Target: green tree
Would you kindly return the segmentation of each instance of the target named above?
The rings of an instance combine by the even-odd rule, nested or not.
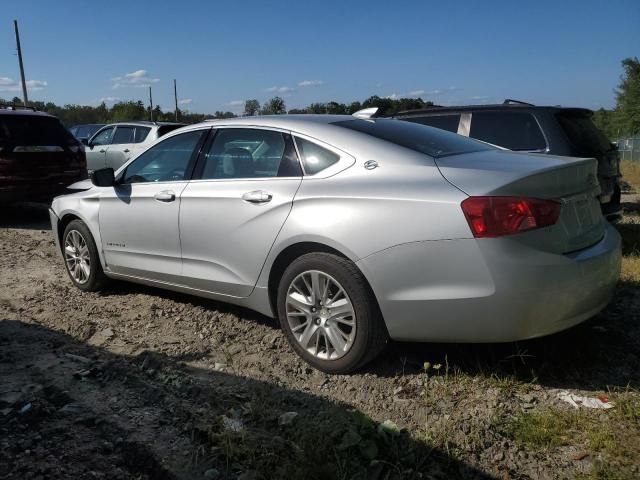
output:
[[[286,113],[286,106],[284,100],[280,97],[276,96],[271,99],[264,104],[261,113],[264,115],[277,115]]]
[[[245,100],[244,112],[244,116],[254,116],[258,114],[260,110],[260,104],[258,100],[256,99]]]
[[[616,92],[615,125],[619,135],[632,135],[640,133],[640,62],[637,57],[622,59],[623,74],[621,77],[621,82]]]

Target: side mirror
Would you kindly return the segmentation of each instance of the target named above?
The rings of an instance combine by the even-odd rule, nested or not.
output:
[[[114,169],[109,167],[110,168],[106,168],[95,170],[92,172],[90,177],[91,181],[95,186],[104,187],[111,187],[115,185]]]
[[[89,143],[89,138],[82,138],[81,141],[82,144],[86,146],[90,146]]]

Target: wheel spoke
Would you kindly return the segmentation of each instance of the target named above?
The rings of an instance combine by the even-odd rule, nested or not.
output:
[[[297,297],[302,295],[290,293],[287,298],[287,304],[292,306],[298,310],[306,314],[310,314],[311,305],[301,300]]]
[[[344,353],[346,347],[346,343],[341,334],[337,332],[338,328],[334,326],[330,326],[324,330],[326,337],[331,345],[332,348],[340,353]]]
[[[299,340],[300,344],[305,348],[309,347],[308,346],[309,342],[318,329],[317,324],[316,326],[313,322],[309,322],[301,336]]]

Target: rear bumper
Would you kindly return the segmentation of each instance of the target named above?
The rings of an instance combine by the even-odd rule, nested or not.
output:
[[[12,185],[0,185],[0,200],[2,203],[25,202],[37,202],[50,203],[54,197],[67,193],[67,185],[73,183],[81,178],[79,176],[77,180],[72,178],[67,181],[48,184],[23,182]]]
[[[604,308],[610,300],[619,276],[621,257],[621,240],[616,230],[608,224],[604,237],[597,244],[573,254],[561,255],[542,252],[524,245],[513,238],[475,240],[468,239],[410,243],[391,248],[360,260],[358,264],[368,279],[376,295],[391,338],[406,341],[471,342],[506,342],[542,336],[566,329],[591,317]]]

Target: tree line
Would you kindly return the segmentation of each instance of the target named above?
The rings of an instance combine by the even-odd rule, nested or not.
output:
[[[600,109],[594,112],[593,121],[612,140],[640,134],[640,62],[637,57],[624,59],[621,63],[623,71],[620,83],[615,91],[616,95],[616,105],[614,109],[610,110]]]
[[[151,119],[151,112],[155,121],[176,121],[176,114],[175,110],[164,110],[158,105],[152,111],[141,101],[129,101],[116,103],[109,107],[104,102],[97,106],[90,106],[70,104],[59,106],[51,102],[31,101],[30,106],[58,117],[68,127],[79,124],[94,123],[107,123]],[[623,59],[621,81],[616,90],[616,107],[611,110],[600,109],[594,112],[593,120],[611,139],[640,134],[640,63],[637,57]],[[378,107],[382,115],[389,115],[405,110],[424,108],[434,104],[430,101],[425,101],[420,98],[405,98],[393,99],[374,95],[361,102],[342,103],[333,101],[322,103],[313,103],[304,108],[287,109],[284,99],[277,96],[268,100],[262,106],[257,99],[245,100],[243,116],[288,114],[351,114],[363,108]],[[195,113],[184,110],[178,110],[177,121],[185,123],[195,123],[212,118],[228,118],[237,116],[231,111],[217,111],[212,114]],[[0,103],[22,105],[21,98],[15,97],[8,101],[0,98]]]
[[[36,101],[30,101],[29,106],[56,116],[67,127],[80,124],[99,123],[111,123],[125,121],[147,120],[176,122],[176,112],[172,110],[163,110],[159,105],[154,107],[153,112],[141,101],[132,101],[118,102],[109,107],[103,102],[97,106],[93,106],[70,104],[59,106],[52,102]],[[242,116],[315,113],[320,114],[351,114],[363,108],[378,107],[386,114],[390,114],[403,110],[422,108],[434,104],[429,101],[424,101],[420,98],[410,98],[392,99],[379,97],[375,95],[361,102],[357,101],[346,104],[337,102],[314,103],[303,109],[287,109],[284,99],[277,96],[267,101],[262,105],[255,99],[246,100]],[[236,117],[237,115],[229,111],[217,111],[212,114],[195,113],[184,110],[178,110],[177,121],[184,123],[196,123],[207,119]],[[10,100],[0,99],[0,104],[4,104],[20,106],[23,102],[18,96]]]

